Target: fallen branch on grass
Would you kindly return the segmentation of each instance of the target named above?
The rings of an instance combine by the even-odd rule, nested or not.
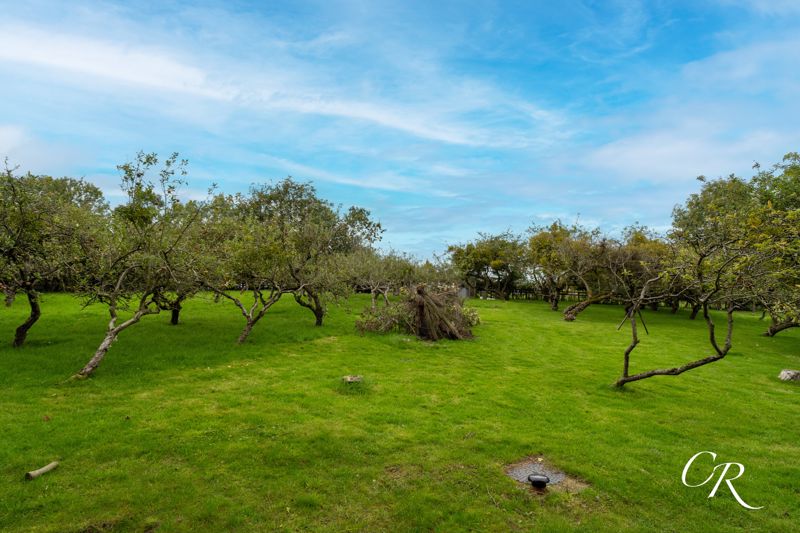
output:
[[[31,480],[41,476],[46,473],[50,472],[59,466],[59,461],[54,461],[41,468],[25,473],[25,480]]]

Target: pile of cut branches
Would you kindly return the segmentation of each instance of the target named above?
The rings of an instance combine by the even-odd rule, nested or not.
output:
[[[471,328],[480,322],[476,310],[464,308],[456,290],[451,289],[441,290],[430,289],[421,283],[404,294],[402,299],[376,308],[366,308],[356,323],[357,330],[362,333],[367,331],[384,333],[394,331],[413,334],[422,339],[435,341],[445,338],[455,340],[472,338]]]

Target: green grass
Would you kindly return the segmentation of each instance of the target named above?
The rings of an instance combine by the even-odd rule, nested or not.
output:
[[[0,312],[0,527],[9,531],[346,531],[497,531],[524,530],[795,531],[800,517],[800,386],[776,379],[782,368],[800,368],[800,331],[788,331],[773,339],[758,336],[766,324],[750,314],[737,315],[733,349],[727,359],[677,377],[658,377],[629,385],[623,393],[609,386],[619,374],[628,331],[614,331],[622,313],[618,307],[595,305],[570,324],[539,303],[474,301],[483,319],[473,341],[426,343],[401,335],[355,335],[355,313],[335,306],[322,329],[313,327],[313,315],[287,298],[270,311],[243,347],[233,344],[244,322],[232,306],[202,298],[187,303],[181,326],[170,326],[166,315],[151,316],[122,334],[92,380],[65,381],[85,363],[102,337],[106,319],[101,307],[82,310],[76,301],[65,295],[46,295],[41,320],[31,332],[27,348],[9,348],[14,328],[26,312],[24,300]],[[645,314],[650,331],[633,355],[633,370],[670,365],[710,353],[703,323],[663,312]],[[693,489],[681,485],[680,473],[688,458],[702,449],[718,452],[718,460],[744,463],[747,472],[734,484],[748,504],[766,507],[755,512],[741,508],[724,487],[716,498],[707,499],[711,485]],[[503,474],[504,465],[539,452],[556,465],[591,484],[583,493],[533,496]],[[34,481],[23,481],[24,473],[56,459],[60,468]],[[363,374],[365,382],[348,389],[339,382],[344,374]],[[367,301],[359,298],[350,307],[358,311]]]

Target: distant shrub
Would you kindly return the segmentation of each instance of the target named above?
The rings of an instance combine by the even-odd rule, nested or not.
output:
[[[461,311],[466,325],[471,328],[475,326],[480,325],[481,321],[477,309],[464,307],[462,305]]]

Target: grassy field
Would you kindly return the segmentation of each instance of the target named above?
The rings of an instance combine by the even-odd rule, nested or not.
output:
[[[84,382],[64,381],[87,361],[103,334],[105,318],[101,307],[82,310],[75,299],[59,294],[44,298],[43,315],[23,349],[9,348],[14,328],[26,311],[23,298],[0,314],[0,529],[7,531],[345,531],[574,530],[597,531],[797,531],[800,524],[800,385],[780,382],[776,376],[782,368],[800,368],[800,331],[788,331],[773,339],[758,336],[766,325],[751,314],[738,314],[732,352],[725,360],[677,377],[658,377],[630,385],[624,393],[609,386],[620,372],[628,331],[614,331],[622,313],[618,307],[595,306],[569,324],[541,303],[473,301],[483,320],[473,341],[426,343],[401,335],[355,335],[355,312],[367,303],[363,298],[332,310],[325,326],[315,329],[312,314],[286,298],[259,324],[245,346],[233,345],[243,323],[233,306],[200,298],[186,304],[182,326],[169,326],[167,314],[150,317],[123,333],[94,377]],[[662,312],[645,314],[650,331],[633,355],[633,370],[669,365],[709,353],[704,323]],[[717,462],[741,462],[747,471],[734,485],[747,503],[765,508],[751,512],[739,506],[724,485],[716,498],[707,498],[712,484],[688,489],[679,480],[686,460],[701,449],[719,453]],[[583,492],[534,495],[504,475],[504,465],[541,453],[552,463],[589,484]],[[22,474],[58,458],[62,466],[37,480],[24,481]],[[363,374],[364,387],[349,389],[339,382],[344,374]],[[698,471],[692,480],[703,480],[708,470]]]

